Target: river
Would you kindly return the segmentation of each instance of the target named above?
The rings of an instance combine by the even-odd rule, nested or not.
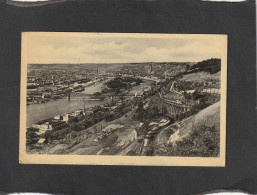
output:
[[[45,119],[53,117],[56,115],[62,115],[66,113],[74,111],[77,109],[83,109],[84,104],[83,99],[83,97],[71,97],[71,99],[69,102],[66,98],[54,100],[50,100],[49,102],[40,104],[35,104],[27,105],[27,118],[26,123],[27,127],[32,125],[32,124]],[[103,82],[99,82],[94,85],[85,88],[85,91],[80,93],[92,94],[101,91],[103,87]],[[88,100],[86,99],[90,97],[85,96],[85,108],[87,108],[106,103],[108,101],[108,97],[103,101],[96,101]]]
[[[69,102],[66,98],[54,100],[50,100],[49,102],[40,104],[35,104],[27,105],[27,118],[26,123],[27,127],[32,125],[32,124],[45,119],[53,117],[56,115],[63,115],[66,113],[74,111],[77,109],[83,109],[83,97],[71,97],[71,99]],[[103,83],[104,82],[99,82],[94,85],[85,88],[85,91],[80,93],[92,94],[101,91],[104,86],[103,87]],[[105,103],[109,101],[109,98],[104,99],[106,100],[101,101],[97,101],[87,100],[88,96],[86,96],[85,99],[85,108],[93,107],[96,105],[100,105]],[[149,86],[149,82],[145,82],[143,83],[142,83],[138,86],[134,87],[130,92],[134,93],[136,92],[140,92],[144,87]],[[108,79],[104,81],[105,82],[110,79]]]

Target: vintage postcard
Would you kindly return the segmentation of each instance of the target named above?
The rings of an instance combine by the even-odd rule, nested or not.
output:
[[[22,32],[20,120],[20,136],[19,161],[23,164],[69,164],[92,165],[134,165],[157,166],[225,166],[226,107],[227,53],[227,35],[205,34],[159,34],[127,33],[90,33],[58,32]]]

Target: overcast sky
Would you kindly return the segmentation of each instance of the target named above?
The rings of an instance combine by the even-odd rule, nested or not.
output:
[[[146,38],[124,37],[111,37],[97,36],[93,37],[73,36],[55,36],[46,36],[42,35],[38,36],[29,36],[27,40],[27,57],[28,63],[115,63],[138,62],[159,62],[190,61],[194,62],[216,57],[217,58],[221,58],[222,42],[212,38],[208,39],[194,38],[195,39],[171,38]]]

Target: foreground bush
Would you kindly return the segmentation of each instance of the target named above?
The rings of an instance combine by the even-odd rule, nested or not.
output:
[[[179,141],[172,147],[169,155],[180,156],[191,156],[210,157],[215,157],[219,156],[220,146],[219,148],[220,139],[219,128],[212,126],[210,127],[203,125],[202,126],[194,128],[189,135],[189,136],[180,141]]]
[[[208,126],[203,125],[199,127],[194,127],[189,135],[180,141],[177,142],[172,145],[167,145],[169,144],[153,147],[155,148],[154,155],[163,156],[174,156],[195,157],[218,157],[219,155],[220,147],[219,142],[220,144],[220,139],[219,128],[212,126],[210,127]]]

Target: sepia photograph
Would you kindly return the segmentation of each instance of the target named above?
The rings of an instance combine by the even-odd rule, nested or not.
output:
[[[154,34],[132,33],[86,33],[64,32],[22,32],[21,67],[20,134],[19,160],[21,164],[64,164],[99,165],[137,165],[160,166],[225,166],[226,112],[227,50],[227,35],[205,34]]]

